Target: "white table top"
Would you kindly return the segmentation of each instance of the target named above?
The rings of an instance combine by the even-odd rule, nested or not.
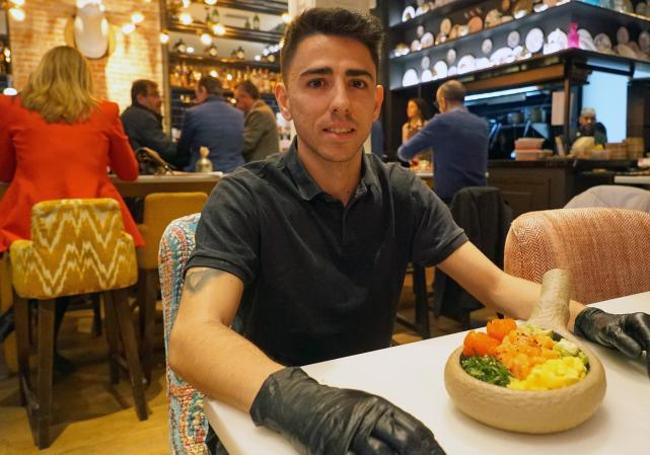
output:
[[[618,175],[614,177],[614,183],[619,184],[645,185],[650,185],[650,176],[645,175],[635,176]]]
[[[463,343],[464,332],[303,367],[314,378],[329,385],[361,389],[384,397],[414,415],[431,428],[437,440],[448,454],[554,454],[610,454],[619,452],[627,454],[647,454],[650,446],[650,382],[643,362],[628,360],[618,353],[593,345],[593,349],[599,356],[606,370],[608,386],[604,402],[593,417],[578,427],[562,433],[546,435],[526,435],[497,430],[477,422],[463,414],[454,407],[444,387],[444,366],[450,353]],[[295,455],[296,451],[279,435],[263,428],[256,428],[247,414],[216,401],[206,401],[206,410],[210,423],[231,455],[254,455],[262,453],[278,455]],[[644,311],[650,313],[650,292],[607,301],[594,305],[612,313]]]

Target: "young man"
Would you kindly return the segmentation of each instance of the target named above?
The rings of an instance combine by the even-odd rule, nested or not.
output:
[[[445,203],[450,203],[457,191],[467,186],[485,186],[488,156],[488,125],[485,120],[469,112],[464,105],[466,90],[461,82],[453,80],[441,85],[436,94],[436,101],[440,112],[406,143],[397,150],[399,158],[408,162],[421,150],[431,148],[433,152],[433,159],[435,175],[435,192]]]
[[[245,80],[236,86],[235,95],[237,103],[237,108],[241,110],[245,115],[243,156],[247,162],[261,160],[271,155],[279,152],[279,138],[275,115],[270,107],[260,98],[260,94],[258,88],[250,80]]]
[[[194,171],[199,157],[199,150],[201,146],[206,146],[209,150],[208,157],[212,163],[215,171],[231,172],[244,163],[244,159],[242,155],[244,118],[242,113],[224,100],[222,85],[219,79],[209,76],[203,76],[197,83],[195,87],[195,100],[197,105],[189,109],[185,113],[181,135],[178,144],[178,154],[189,162],[185,169],[189,171]]]
[[[374,19],[341,9],[311,9],[296,17],[287,29],[281,57],[283,81],[275,92],[284,117],[294,121],[298,138],[286,154],[246,165],[220,182],[204,209],[196,236],[197,246],[187,266],[182,302],[169,342],[170,367],[203,392],[250,413],[254,422],[281,433],[305,454],[444,454],[430,430],[415,418],[382,398],[359,391],[334,388],[316,383],[297,366],[388,346],[407,262],[437,266],[483,302],[517,318],[527,319],[539,296],[540,286],[505,274],[483,256],[454,223],[445,205],[412,173],[363,154],[361,148],[379,114],[384,90],[376,82],[378,54],[382,31]],[[608,333],[594,326],[620,327],[627,323],[612,315],[588,314],[579,303],[571,303],[571,329],[578,314],[586,321],[581,327],[587,335]],[[649,318],[634,315],[635,354],[640,355],[639,343],[650,342]],[[229,328],[234,321],[241,335]],[[645,327],[647,338],[637,335]]]

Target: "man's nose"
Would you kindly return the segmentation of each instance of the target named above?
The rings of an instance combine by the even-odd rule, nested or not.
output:
[[[340,81],[335,84],[334,89],[333,98],[331,104],[332,109],[334,112],[346,114],[349,110],[350,101],[349,96],[347,84],[345,81]]]

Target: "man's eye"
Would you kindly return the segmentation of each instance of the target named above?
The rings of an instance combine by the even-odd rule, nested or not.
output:
[[[352,86],[356,88],[366,88],[368,85],[365,81],[361,80],[352,80]]]
[[[317,80],[311,80],[308,82],[308,86],[312,88],[319,88],[323,86],[324,85],[324,81],[320,79],[315,79]]]

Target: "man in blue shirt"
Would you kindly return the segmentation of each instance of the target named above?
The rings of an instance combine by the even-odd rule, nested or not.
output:
[[[221,82],[216,78],[209,76],[204,76],[199,80],[195,89],[196,99],[198,105],[189,109],[185,112],[181,136],[177,148],[179,156],[184,156],[190,162],[185,169],[194,172],[196,163],[199,158],[199,150],[200,146],[206,146],[210,152],[208,157],[212,163],[215,171],[230,172],[245,162],[242,154],[244,142],[243,143],[244,118],[243,113],[224,100]]]
[[[464,105],[466,90],[462,83],[452,80],[441,85],[437,91],[436,98],[441,114],[437,115],[406,143],[398,149],[398,158],[408,162],[420,151],[429,147],[433,148],[434,178],[435,191],[442,200],[449,203],[457,191],[468,186],[486,186],[486,178],[488,154],[488,126],[485,120],[469,112]]]

